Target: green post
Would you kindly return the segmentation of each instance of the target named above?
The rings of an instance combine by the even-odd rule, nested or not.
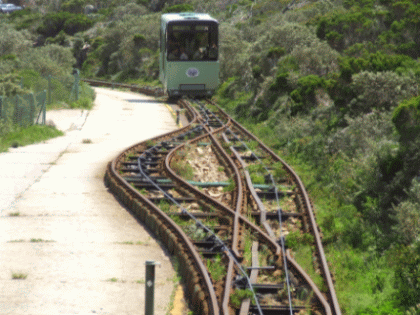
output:
[[[52,101],[51,96],[52,87],[51,82],[51,75],[49,75],[47,79],[48,79],[48,93],[47,95],[48,99],[47,101],[48,105],[51,105]]]
[[[46,111],[45,96],[45,91],[44,89],[44,94],[42,108],[42,125],[45,125],[46,123]]]
[[[73,74],[74,72],[74,79],[75,97],[76,103],[79,99],[79,87],[80,77],[80,73],[78,69],[74,69]]]
[[[29,125],[34,125],[35,119],[35,97],[33,93],[31,93],[28,95],[29,103]]]
[[[154,299],[155,269],[155,265],[160,263],[156,263],[153,261],[146,261],[146,276],[145,301],[146,299],[145,308],[145,315],[153,315],[154,313]]]

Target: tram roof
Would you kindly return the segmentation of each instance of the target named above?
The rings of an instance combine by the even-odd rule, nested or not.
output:
[[[172,21],[194,21],[192,20],[199,21],[212,21],[217,22],[217,20],[213,18],[208,14],[204,13],[184,12],[182,13],[171,13],[163,14],[162,16],[162,20],[166,23]]]

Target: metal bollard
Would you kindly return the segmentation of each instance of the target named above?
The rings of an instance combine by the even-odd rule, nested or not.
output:
[[[178,108],[176,111],[176,124],[179,125],[180,117],[180,111]]]
[[[153,261],[146,261],[146,278],[145,283],[146,281],[145,292],[145,301],[146,299],[145,308],[145,315],[153,315],[154,313],[154,294],[155,272],[155,266],[160,264]]]

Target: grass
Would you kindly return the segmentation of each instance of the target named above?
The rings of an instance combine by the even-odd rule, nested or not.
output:
[[[170,300],[167,309],[166,315],[170,315],[172,310],[173,310],[177,288],[182,279],[180,275],[180,266],[178,258],[174,255],[171,259],[172,264],[174,268],[175,272],[174,276],[172,278],[168,278],[167,281],[172,281],[174,285],[173,289],[170,296]]]
[[[139,241],[135,242],[131,241],[124,241],[122,242],[116,242],[116,244],[127,245],[139,245],[148,246],[149,244],[150,243]]]
[[[24,273],[12,273],[12,279],[15,280],[24,280],[26,279],[28,275]]]
[[[246,266],[251,266],[252,264],[252,247],[253,239],[251,234],[249,230],[248,229],[244,235],[244,249],[243,258],[244,256],[243,264]]]
[[[38,239],[32,238],[30,241],[30,242],[35,243],[41,243],[56,242],[52,240],[48,240]]]
[[[162,199],[159,203],[159,207],[161,210],[165,212],[169,212],[170,210],[171,205],[169,201],[163,200]]]
[[[253,300],[254,294],[250,289],[236,289],[232,295],[230,297],[230,301],[232,305],[236,308],[238,308],[240,307],[243,300],[248,298],[252,298]]]
[[[318,288],[323,289],[324,285],[324,282],[322,276],[318,273],[316,271],[313,262],[313,255],[314,247],[308,244],[305,245],[301,244],[294,251],[295,258],[297,262],[306,272],[311,278],[317,286]]]
[[[228,179],[229,185],[224,187],[223,188],[223,192],[231,192],[235,189],[236,185],[235,181],[231,178]]]
[[[17,127],[14,131],[0,136],[0,152],[7,152],[9,148],[14,147],[25,146],[31,144],[37,143],[53,138],[64,135],[64,133],[51,126],[45,126],[36,125],[26,128]]]
[[[226,268],[222,260],[222,256],[218,254],[212,259],[208,259],[207,262],[207,268],[213,280],[216,282],[220,281],[226,274]]]
[[[105,281],[112,282],[118,282],[118,278],[114,277],[109,279],[108,279]]]
[[[149,148],[154,147],[157,143],[156,141],[152,140],[151,141],[150,139],[145,142],[145,143],[148,149]]]
[[[191,165],[186,162],[182,160],[176,160],[178,161],[173,161],[171,165],[172,170],[176,172],[179,176],[187,180],[192,180],[194,177],[194,170],[191,166]]]
[[[8,216],[15,217],[20,216],[20,213],[18,212],[13,212],[8,214],[10,215]]]

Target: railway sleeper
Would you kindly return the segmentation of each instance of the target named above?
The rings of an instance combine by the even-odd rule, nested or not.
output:
[[[260,199],[267,199],[272,200],[276,199],[276,192],[274,191],[257,191],[257,194]],[[294,195],[295,193],[291,191],[277,191],[277,196],[281,197],[290,196]]]
[[[275,284],[267,284],[253,283],[252,286],[253,291],[257,294],[276,294],[278,291],[283,289],[287,287],[287,284],[283,283]],[[248,285],[244,283],[237,283],[236,286],[239,289],[247,289]],[[294,286],[295,289],[300,289],[298,290],[306,289],[306,287],[301,285]]]
[[[152,184],[154,183],[149,182],[145,182],[143,183],[133,183],[134,187],[138,189],[144,189],[142,188],[149,189],[154,189],[155,191],[155,185]],[[166,191],[167,190],[173,189],[176,186],[173,184],[159,184],[159,186],[161,189]]]
[[[304,214],[300,213],[290,213],[281,211],[281,216],[282,220],[285,220],[291,217],[298,218],[302,218]],[[265,216],[266,214],[266,219],[278,219],[278,211],[266,211]],[[247,214],[257,219],[261,216],[261,213],[258,211],[252,211]]]
[[[291,310],[289,306],[275,306],[261,305],[260,307],[264,315],[290,315],[290,311],[294,314],[301,312],[303,310],[308,310],[309,308],[305,306],[293,306]],[[260,314],[258,309],[256,305],[251,304],[249,310],[249,314]]]

